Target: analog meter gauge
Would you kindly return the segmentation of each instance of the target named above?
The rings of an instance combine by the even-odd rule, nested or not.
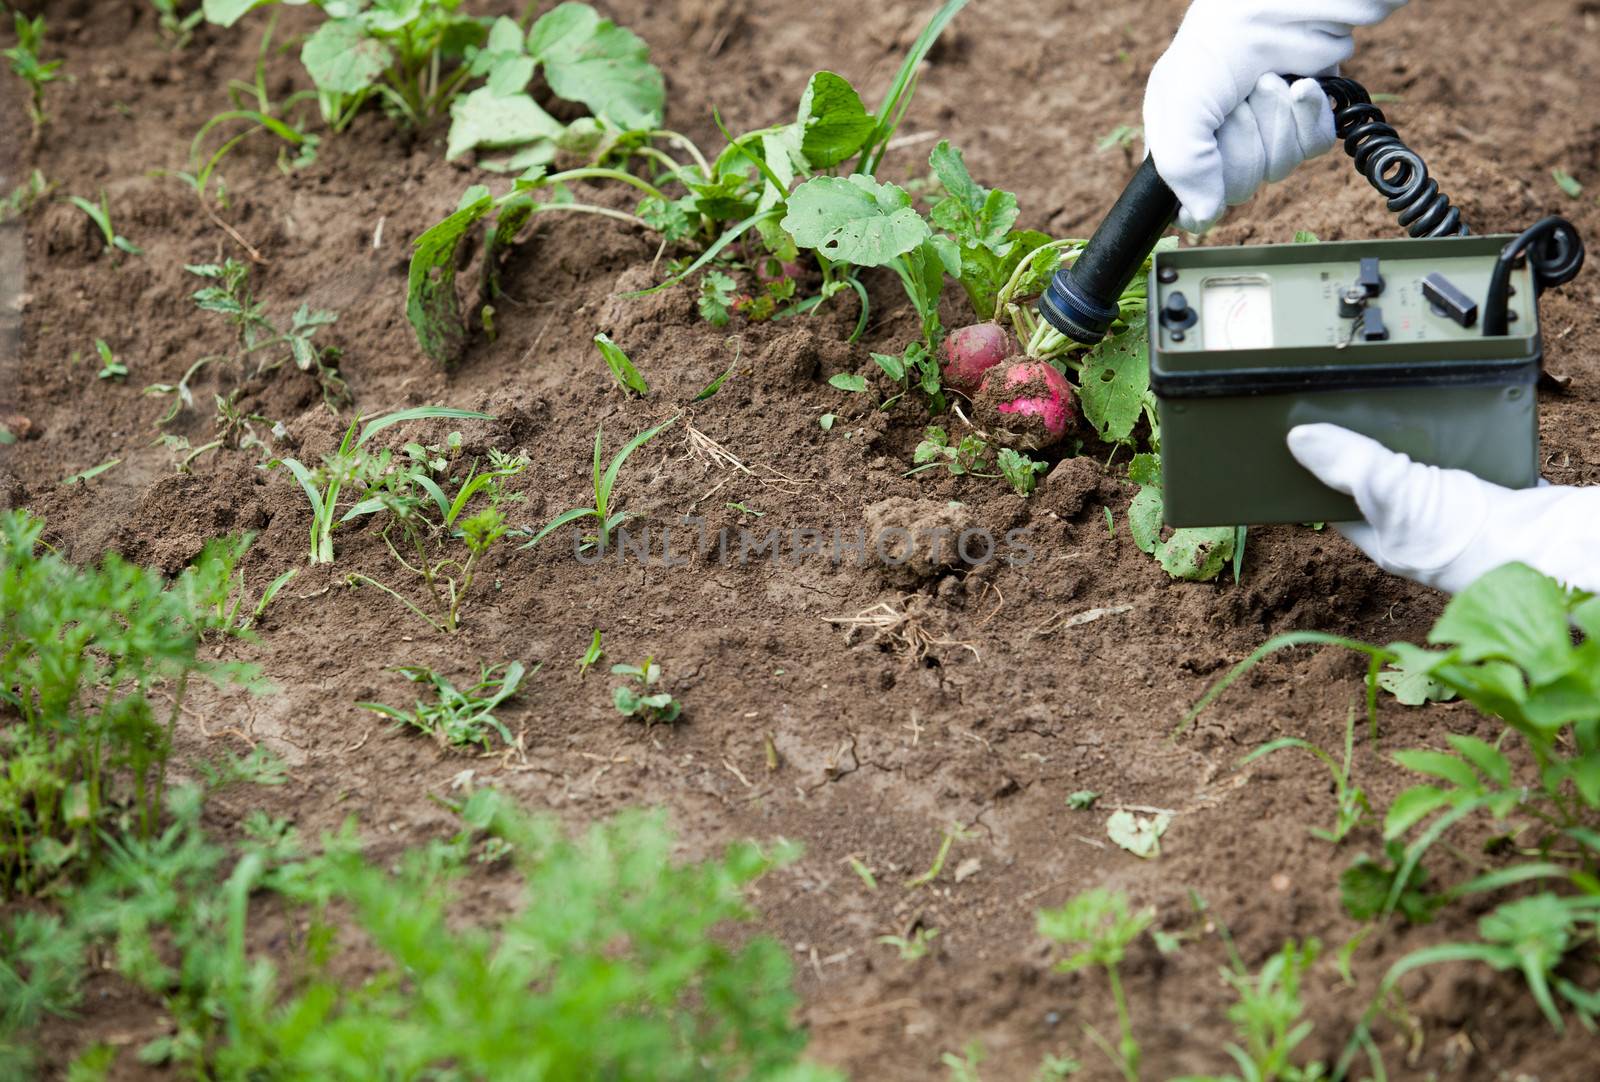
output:
[[[1208,278],[1202,283],[1201,302],[1201,322],[1206,350],[1244,350],[1269,348],[1274,344],[1272,292],[1269,280],[1260,274]]]

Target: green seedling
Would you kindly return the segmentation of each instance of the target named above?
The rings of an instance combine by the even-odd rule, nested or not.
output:
[[[1254,750],[1239,763],[1241,768],[1279,751],[1292,749],[1306,752],[1317,758],[1328,770],[1333,781],[1336,799],[1336,819],[1331,832],[1311,827],[1310,833],[1314,836],[1335,844],[1339,843],[1371,813],[1371,807],[1364,791],[1351,783],[1351,773],[1356,715],[1352,709],[1347,719],[1342,763],[1315,745],[1303,739],[1291,737],[1274,740]]]
[[[1129,152],[1143,136],[1143,127],[1120,123],[1096,143],[1096,151],[1100,153],[1116,148]]]
[[[742,502],[729,502],[724,505],[727,509],[735,511],[741,514],[757,518],[764,517],[766,513],[749,507]]]
[[[1010,448],[1001,448],[997,455],[996,463],[1002,475],[1012,486],[1019,496],[1028,496],[1033,492],[1040,477],[1050,470],[1049,463],[1034,460],[1027,455]]]
[[[982,468],[988,466],[989,444],[977,433],[969,433],[953,444],[944,427],[928,426],[923,439],[914,451],[913,460],[918,465],[905,475],[909,476],[943,466],[952,476],[969,475],[996,479],[1000,474],[982,472]]]
[[[571,509],[558,515],[537,532],[522,548],[532,548],[556,530],[567,525],[591,519],[595,521],[596,533],[586,539],[586,544],[598,546],[602,551],[609,545],[613,531],[632,513],[613,509],[616,482],[623,466],[633,453],[678,419],[677,415],[662,424],[638,434],[626,443],[602,470],[603,424],[597,431],[593,452],[592,483],[594,503],[592,507]]]
[[[847,857],[847,863],[869,891],[876,891],[878,887],[877,879],[870,867],[857,857]],[[775,755],[771,757],[775,759]]]
[[[249,600],[249,592],[242,569],[226,578],[200,574],[192,568],[177,580],[196,618],[196,629],[203,639],[210,634],[234,638],[249,638],[253,629],[279,594],[299,572],[292,568],[273,579],[252,606]],[[198,561],[200,566],[219,565],[236,568],[255,540],[254,532],[213,540],[206,544]]]
[[[515,746],[515,740],[507,728],[494,715],[494,711],[517,693],[527,671],[519,661],[482,669],[477,684],[458,690],[447,678],[424,666],[403,666],[395,670],[411,682],[424,685],[432,692],[433,702],[419,698],[412,710],[406,711],[375,702],[359,702],[357,706],[394,720],[398,726],[411,727],[435,739],[441,746],[457,748],[476,747],[487,752],[491,746],[490,737],[497,735],[508,746]]]
[[[733,307],[737,299],[737,285],[734,279],[720,271],[709,271],[702,277],[697,306],[700,316],[714,326],[721,327],[729,323]]]
[[[580,679],[585,676],[588,670],[600,661],[603,656],[602,639],[602,632],[598,628],[593,631],[592,639],[587,650],[577,663],[580,669]]]
[[[918,926],[909,938],[896,935],[884,935],[877,937],[876,942],[895,948],[901,961],[912,962],[919,960],[928,954],[932,940],[938,937],[939,930]]]
[[[1233,967],[1222,970],[1222,976],[1239,998],[1226,1012],[1240,1041],[1226,1045],[1226,1051],[1239,1067],[1240,1074],[1194,1079],[1189,1082],[1313,1082],[1328,1076],[1327,1067],[1319,1062],[1296,1064],[1293,1053],[1313,1031],[1313,1022],[1306,1018],[1301,984],[1320,954],[1320,943],[1313,938],[1302,945],[1291,940],[1265,962],[1258,974],[1249,974],[1235,955]]]
[[[69,201],[89,217],[103,237],[106,251],[116,250],[133,255],[143,255],[143,250],[126,238],[117,233],[112,223],[109,206],[106,194],[102,191],[99,204],[94,203],[77,196],[68,196]]]
[[[93,343],[102,363],[102,367],[97,374],[99,380],[124,379],[129,373],[127,366],[118,361],[108,344],[102,339],[96,338]]]
[[[1074,792],[1067,797],[1067,806],[1070,810],[1079,811],[1087,811],[1092,809],[1100,798],[1100,794],[1092,790],[1082,790]]]
[[[48,180],[40,170],[34,169],[26,180],[19,184],[0,203],[0,224],[21,216],[42,199],[46,198],[56,185]]]
[[[7,59],[13,73],[29,86],[29,113],[33,128],[33,137],[36,143],[49,120],[45,110],[45,88],[51,83],[67,77],[61,73],[62,61],[43,61],[40,56],[46,31],[46,24],[43,14],[31,19],[19,12],[12,13],[17,44],[1,51],[0,55]]]
[[[648,395],[649,386],[625,352],[619,347],[605,334],[597,334],[594,339],[595,344],[619,385],[641,396]]]
[[[1582,197],[1584,186],[1569,173],[1556,166],[1552,171],[1552,176],[1560,190],[1571,199],[1578,199]]]
[[[949,1071],[949,1082],[982,1082],[978,1068],[986,1057],[982,1044],[975,1039],[967,1043],[959,1055],[949,1052],[941,1053],[940,1061]]]
[[[271,447],[254,430],[254,423],[273,424],[268,418],[258,414],[246,413],[237,403],[245,389],[236,387],[228,396],[215,395],[214,438],[195,447],[187,436],[164,433],[153,442],[164,446],[174,455],[176,471],[188,474],[194,462],[207,453],[225,447],[240,449],[256,449],[264,459],[271,457]],[[173,385],[155,384],[144,388],[145,395],[177,394],[177,389]],[[162,423],[175,414],[171,410]]]
[[[187,46],[192,39],[194,31],[204,19],[204,7],[198,7],[192,11],[184,13],[180,0],[151,0],[151,4],[158,16],[160,29],[164,37],[172,44],[173,48],[181,50]]]
[[[661,680],[661,669],[650,657],[640,665],[617,664],[612,666],[611,673],[633,679],[639,686],[623,685],[613,688],[613,705],[625,717],[637,718],[649,724],[675,722],[681,714],[682,706],[669,692],[650,692]]]
[[[1109,1057],[1128,1082],[1138,1082],[1141,1050],[1133,1035],[1131,1018],[1120,976],[1120,966],[1130,945],[1155,921],[1154,908],[1132,911],[1125,893],[1094,889],[1078,895],[1058,909],[1037,912],[1038,933],[1074,951],[1055,966],[1059,971],[1071,973],[1095,965],[1105,971],[1117,1010],[1120,1032],[1118,1044],[1114,1047],[1092,1027],[1085,1028],[1092,1041]]]
[[[65,486],[69,486],[86,482],[100,475],[121,464],[122,458],[115,458],[66,477],[60,483]]]
[[[968,839],[969,835],[962,824],[954,824],[943,832],[940,845],[933,862],[927,871],[906,881],[906,889],[912,889],[934,882],[941,874],[955,842]]]
[[[363,425],[360,416],[352,421],[336,451],[324,457],[322,466],[314,471],[295,459],[272,460],[267,468],[285,467],[291,472],[307,497],[312,512],[310,560],[311,564],[331,564],[334,559],[333,533],[337,526],[352,518],[382,510],[382,504],[372,504],[375,471],[363,449],[370,439],[388,427],[409,421],[433,419],[493,419],[490,415],[474,411],[431,406],[414,408],[372,418]],[[361,490],[356,505],[339,517],[339,500],[347,484]]]

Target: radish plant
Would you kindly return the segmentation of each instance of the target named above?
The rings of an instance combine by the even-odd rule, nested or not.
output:
[[[631,455],[646,443],[675,422],[677,415],[662,424],[638,434],[626,443],[602,470],[603,424],[597,431],[594,447],[591,478],[594,506],[568,510],[558,515],[533,535],[522,548],[531,548],[555,531],[570,524],[593,520],[596,533],[585,538],[585,547],[597,546],[603,551],[609,544],[613,530],[631,516],[630,512],[614,509],[615,486],[623,466]]]
[[[283,467],[291,472],[307,497],[312,516],[310,531],[310,564],[331,564],[334,559],[333,532],[340,525],[362,515],[374,513],[383,507],[372,496],[388,474],[389,458],[387,451],[373,457],[365,450],[366,444],[378,433],[396,424],[427,419],[493,419],[491,415],[462,409],[428,406],[409,409],[376,417],[363,424],[360,416],[352,420],[337,450],[323,457],[322,465],[313,470],[294,458],[271,461],[267,468]],[[358,491],[355,505],[339,516],[340,499],[348,486]]]

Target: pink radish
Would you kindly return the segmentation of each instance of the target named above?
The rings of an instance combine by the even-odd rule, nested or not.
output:
[[[999,323],[987,322],[972,325],[955,330],[947,336],[941,348],[942,374],[945,385],[969,396],[975,395],[989,370],[1018,352],[1011,336]]]
[[[980,425],[1009,446],[1022,450],[1034,450],[1050,446],[1059,441],[1075,426],[1077,420],[1071,386],[1057,370],[1045,361],[1017,358],[988,371],[974,402]]]

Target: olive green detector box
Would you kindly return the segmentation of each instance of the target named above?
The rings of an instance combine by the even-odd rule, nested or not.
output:
[[[1526,263],[1512,270],[1507,335],[1484,336],[1480,316],[1497,259],[1511,236],[1460,237],[1186,249],[1156,253],[1149,289],[1150,381],[1158,405],[1166,522],[1174,527],[1347,521],[1361,517],[1352,499],[1323,485],[1291,457],[1285,436],[1296,425],[1326,421],[1361,433],[1421,463],[1463,469],[1508,488],[1535,486],[1540,466],[1536,386],[1542,365],[1536,290]]]

